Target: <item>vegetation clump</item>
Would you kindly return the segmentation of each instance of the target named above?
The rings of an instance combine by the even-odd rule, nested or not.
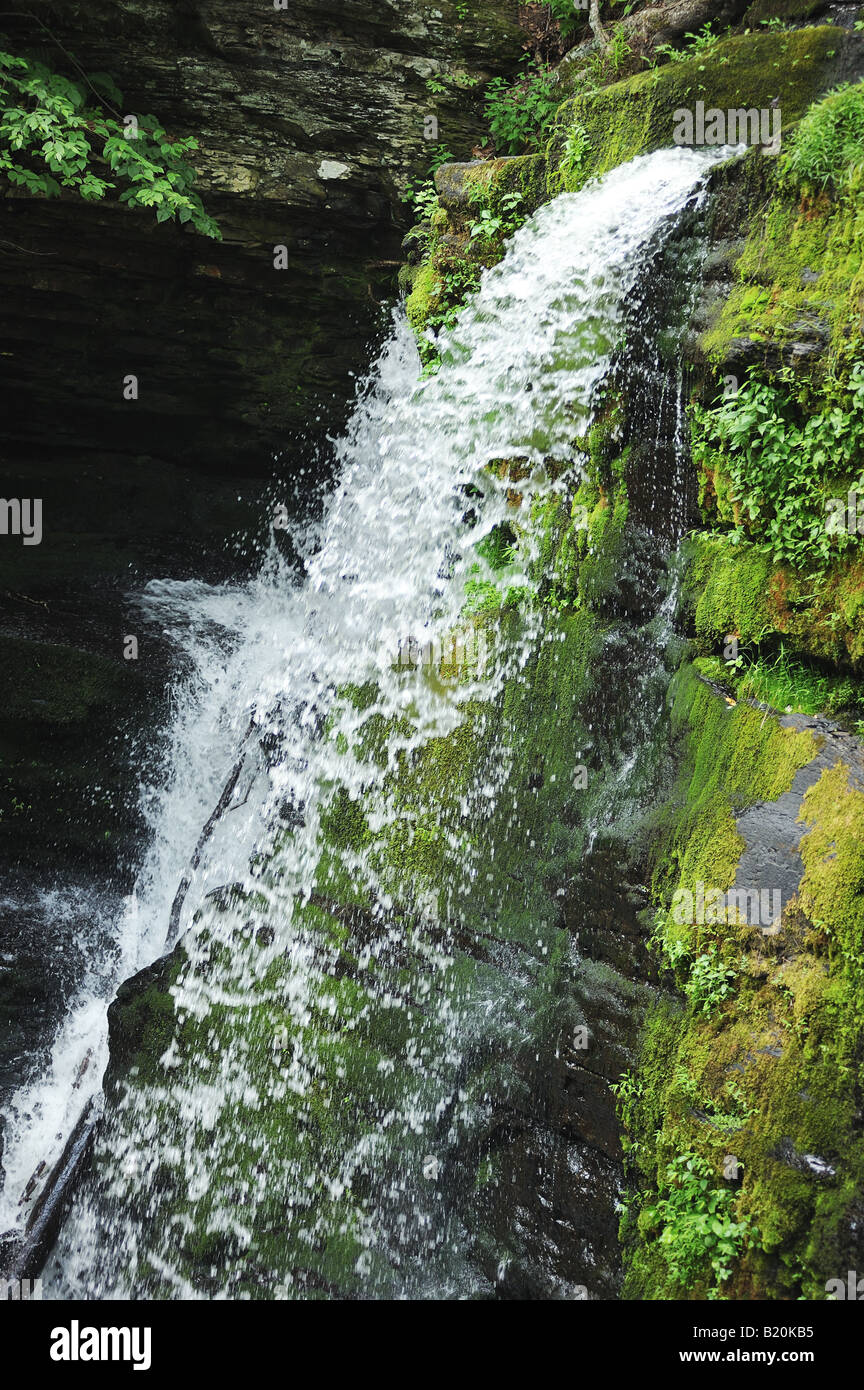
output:
[[[864,362],[856,361],[846,382],[833,382],[816,409],[812,409],[812,394],[795,385],[790,371],[771,381],[753,374],[738,391],[710,409],[694,407],[691,417],[692,453],[702,479],[702,499],[715,509],[719,520],[732,526],[735,543],[750,537],[766,548],[775,564],[824,565],[840,551],[858,543],[857,532],[830,527],[827,505],[831,498],[864,489],[864,461],[860,452],[864,431]]]
[[[31,59],[0,50],[0,173],[13,185],[35,196],[56,197],[66,188],[90,202],[100,201],[119,187],[118,200],[128,206],[154,209],[158,223],[173,220],[189,224],[199,233],[218,240],[222,233],[194,190],[197,174],[187,157],[199,147],[195,137],[172,138],[156,118],[146,115],[121,117],[116,107],[122,104],[122,95],[109,75],[99,72],[75,81]]]
[[[836,88],[807,111],[794,135],[790,149],[783,157],[783,171],[786,177],[802,188],[817,192],[827,188],[839,193],[861,186],[862,170],[864,166],[864,84],[851,85],[847,83]]]

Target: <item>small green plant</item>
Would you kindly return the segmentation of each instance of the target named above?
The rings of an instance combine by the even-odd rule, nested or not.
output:
[[[470,225],[470,238],[489,242],[512,235],[521,223],[522,219],[519,210],[524,200],[523,194],[516,192],[503,195],[498,205],[498,210],[494,212],[488,207],[483,207],[478,216]]]
[[[578,10],[572,0],[548,0],[548,7],[557,23],[563,37],[568,38],[586,23],[587,14],[585,10]]]
[[[582,123],[576,122],[568,130],[562,155],[558,170],[558,176],[562,189],[576,184],[582,179],[591,146],[591,142],[586,129]]]
[[[674,1082],[676,1090],[682,1099],[692,1106],[701,1106],[701,1095],[698,1083],[696,1079],[684,1063],[678,1062],[675,1067],[674,1076]]]
[[[745,655],[738,649],[734,655],[726,658],[724,663],[730,675],[734,674],[741,670],[745,663]]]
[[[605,49],[592,51],[584,70],[585,91],[592,92],[618,79],[626,61],[631,55],[632,49],[625,32],[620,25],[615,28]]]
[[[693,457],[704,478],[713,478],[720,519],[733,523],[733,544],[747,537],[771,552],[774,562],[797,566],[824,565],[840,551],[856,543],[857,537],[845,531],[830,531],[826,524],[826,504],[831,495],[845,496],[861,466],[861,441],[864,436],[864,362],[853,363],[845,384],[839,380],[831,384],[817,411],[788,391],[789,380],[781,374],[777,380],[762,380],[753,375],[735,394],[711,409],[691,408],[691,444]],[[716,492],[718,472],[729,480],[728,500],[724,502]],[[864,491],[864,479],[854,485]]]
[[[675,925],[670,916],[665,910],[659,908],[655,914],[653,929],[648,943],[650,948],[658,953],[665,968],[675,971],[686,960],[689,954],[688,946],[679,932],[674,931]]]
[[[713,945],[704,950],[694,960],[684,987],[684,993],[694,1011],[709,1018],[734,991],[734,983],[740,971],[721,960],[717,947]]]
[[[785,644],[781,641],[778,651],[772,656],[759,657],[743,671],[738,688],[741,695],[749,695],[781,711],[793,710],[812,715],[819,714],[835,715],[843,711],[858,711],[864,703],[864,688],[853,677],[828,675],[808,666],[786,652]]]
[[[728,1077],[724,1085],[724,1090],[732,1104],[732,1110],[724,1114],[727,1129],[737,1129],[743,1127],[750,1118],[758,1113],[758,1109],[750,1104],[738,1080],[733,1077]],[[714,1117],[715,1123],[721,1118],[718,1111]]]
[[[622,1074],[617,1083],[610,1083],[610,1090],[615,1097],[618,1116],[623,1132],[621,1142],[624,1154],[635,1153],[640,1147],[639,1142],[631,1139],[628,1134],[635,1128],[635,1114],[636,1108],[644,1093],[644,1083],[629,1069]]]
[[[789,150],[781,157],[781,174],[788,182],[814,191],[829,188],[839,192],[858,186],[864,166],[864,83],[853,85],[846,84],[834,89],[821,100],[810,107],[797,128]]]
[[[153,209],[159,222],[174,220],[189,224],[204,235],[218,239],[222,235],[193,189],[197,175],[186,157],[199,146],[194,137],[172,139],[154,116],[121,117],[110,112],[110,103],[122,103],[122,96],[109,76],[97,73],[76,82],[31,59],[0,51],[0,172],[13,184],[34,195],[52,197],[69,188],[88,201],[100,201],[120,184],[119,201],[128,205]]]
[[[479,288],[482,268],[465,259],[450,264],[446,269],[439,269],[436,275],[432,296],[432,309],[426,318],[426,331],[419,344],[424,376],[435,375],[440,367],[441,357],[436,339],[442,330],[448,331],[455,327],[466,302]]]
[[[707,1162],[701,1155],[691,1151],[680,1155],[667,1166],[660,1200],[646,1212],[648,1219],[661,1225],[659,1244],[672,1278],[682,1287],[689,1289],[703,1280],[716,1288],[730,1276],[733,1264],[747,1241],[757,1234],[747,1218],[737,1219],[734,1211],[736,1195],[733,1190],[715,1185],[715,1177]]]
[[[614,76],[618,76],[631,53],[632,49],[624,30],[619,26],[613,31],[605,57],[607,65]]]
[[[697,33],[687,32],[684,37],[686,41],[684,48],[676,49],[670,44],[659,44],[655,49],[656,54],[667,57],[670,61],[676,63],[688,61],[695,57],[702,56],[708,52],[720,40],[720,35],[713,32],[711,21],[707,21]]]
[[[514,563],[518,557],[518,542],[517,537],[511,526],[506,523],[498,523],[476,546],[476,552],[490,567],[495,573],[504,570]]]
[[[553,72],[526,56],[523,76],[510,86],[503,77],[494,78],[487,86],[485,96],[485,112],[496,149],[506,154],[515,154],[540,144],[558,104],[553,95]]]
[[[452,161],[454,157],[449,149],[441,143],[436,148],[431,160],[427,176],[410,182],[402,201],[410,205],[418,222],[428,221],[440,203],[433,178],[439,167]]]

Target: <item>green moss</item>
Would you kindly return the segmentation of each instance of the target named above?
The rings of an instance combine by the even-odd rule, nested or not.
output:
[[[617,592],[621,569],[622,556],[625,544],[629,505],[626,491],[622,488],[616,490],[613,501],[602,495],[589,516],[584,543],[584,557],[579,568],[577,592],[580,600],[589,606],[602,611],[608,598]]]
[[[779,18],[789,22],[806,20],[825,8],[824,0],[754,0],[745,13],[742,20],[743,25],[753,27],[769,20]]]
[[[805,869],[801,890],[801,905],[813,922],[824,926],[840,953],[843,965],[856,989],[860,991],[864,973],[864,858],[860,852],[864,840],[864,793],[850,784],[850,769],[839,761],[834,768],[824,771],[818,782],[806,792],[800,817],[808,828],[800,843]]]
[[[698,532],[687,545],[689,563],[685,585],[685,599],[693,614],[697,635],[712,642],[725,641],[727,635],[736,634],[742,643],[757,642],[774,627],[769,602],[769,581],[772,571],[769,556],[752,546],[731,546],[726,536]]]
[[[733,287],[714,324],[702,338],[702,351],[720,367],[745,344],[749,360],[772,366],[793,342],[815,334],[825,341],[815,361],[810,364],[817,377],[828,375],[846,348],[851,335],[862,336],[864,213],[864,199],[860,194],[835,200],[826,193],[804,197],[778,184],[776,173],[769,183],[768,198],[762,211],[754,216],[743,252],[735,265]]]
[[[403,277],[402,284],[409,291],[406,306],[409,320],[419,340],[425,366],[434,366],[438,356],[427,335],[454,324],[462,307],[478,287],[482,270],[497,263],[503,257],[507,236],[546,199],[544,160],[540,155],[534,155],[467,165],[444,165],[435,175],[441,205],[433,212],[427,235],[428,246],[423,264]],[[485,214],[501,224],[491,236],[471,236],[471,228]]]
[[[118,1182],[114,1154],[136,1140],[133,1105],[144,1103],[162,1133],[178,1136],[169,1153],[123,1187],[131,1221],[141,1220],[139,1277],[154,1297],[167,1291],[157,1263],[147,1264],[146,1250],[171,1241],[175,1267],[204,1294],[229,1288],[233,1296],[309,1296],[310,1289],[343,1297],[393,1286],[394,1271],[380,1256],[367,1256],[369,1197],[397,1171],[401,1183],[434,1144],[431,1127],[408,1130],[400,1118],[440,1099],[440,1076],[451,1065],[453,1013],[489,991],[503,1000],[505,1039],[486,1061],[482,1054],[489,1021],[483,1016],[479,1053],[461,1081],[467,1104],[481,1108],[488,1093],[513,1085],[509,1027],[536,1038],[552,1027],[569,968],[568,935],[550,904],[549,879],[563,880],[581,858],[582,831],[574,826],[573,756],[589,737],[583,708],[593,687],[600,635],[592,614],[585,609],[554,620],[554,629],[527,654],[523,620],[517,611],[500,620],[496,641],[521,657],[494,701],[462,701],[460,723],[447,734],[407,748],[377,777],[384,728],[373,686],[343,688],[339,696],[351,706],[352,733],[342,753],[371,769],[362,797],[337,783],[322,814],[314,892],[300,899],[282,884],[285,836],[260,866],[261,898],[229,891],[207,901],[188,940],[188,954],[161,983],[129,991],[116,1009],[115,1030],[131,1040],[114,1067],[114,1142],[97,1153],[96,1172],[107,1187]],[[211,1096],[218,1120],[184,1112],[184,1096]],[[287,918],[289,950],[271,948],[273,922]],[[486,560],[506,562],[509,534],[490,542]],[[188,1172],[197,1172],[206,1153],[207,1189],[190,1193]],[[507,797],[489,797],[489,788],[499,785],[502,765],[508,768]],[[400,1116],[391,1154],[386,1117]],[[339,725],[333,720],[325,735],[337,742]]]
[[[786,32],[769,31],[740,35],[714,45],[707,61],[701,56],[659,67],[561,103],[544,153],[440,168],[435,177],[442,208],[433,221],[431,246],[421,273],[413,275],[408,317],[421,335],[443,313],[459,308],[477,285],[477,269],[495,262],[504,252],[501,238],[479,246],[466,236],[471,200],[498,215],[504,197],[518,193],[524,216],[563,191],[576,191],[586,180],[636,156],[673,143],[676,109],[694,107],[696,100],[722,109],[765,108],[780,94],[783,128],[797,122],[842,64],[837,52],[847,40],[829,25]],[[733,306],[708,342],[710,350],[717,352],[740,316]],[[845,224],[830,231],[838,251],[849,242],[850,227]],[[791,325],[796,296],[791,285],[782,305]],[[795,256],[812,258],[812,242],[803,238]],[[424,359],[431,363],[433,355],[423,346]],[[778,220],[778,249],[784,244]]]
[[[860,191],[861,185],[861,147],[864,142],[864,85],[843,84],[809,109],[794,133],[790,149],[784,154],[781,166],[785,177],[800,188],[811,192],[829,188],[839,193]]]
[[[416,333],[420,334],[424,332],[429,321],[437,310],[441,292],[441,284],[433,264],[429,260],[419,268],[413,281],[412,287],[406,303],[406,311],[410,322]]]
[[[548,178],[554,181],[564,154],[568,130],[577,125],[587,134],[591,156],[585,167],[585,177],[602,173],[637,155],[673,144],[676,109],[693,109],[699,99],[709,108],[732,109],[767,108],[779,93],[784,129],[800,118],[817,94],[827,85],[839,42],[837,31],[829,26],[785,32],[765,32],[733,37],[712,47],[710,55],[668,64],[563,103],[559,110],[547,154]]]
[[[857,560],[840,562],[818,577],[783,566],[774,566],[766,552],[748,543],[734,545],[727,534],[700,532],[692,537],[686,550],[690,561],[685,586],[685,605],[692,616],[702,655],[714,652],[734,635],[741,646],[761,647],[764,658],[773,662],[781,646],[787,655],[804,662],[830,663],[826,675],[831,677],[831,667],[849,668],[857,678],[864,656],[864,562]],[[835,683],[846,678],[837,674]]]
[[[670,899],[675,887],[693,888],[698,880],[724,890],[732,883],[743,843],[735,828],[734,817],[759,800],[774,800],[790,787],[796,771],[813,759],[817,749],[812,733],[783,728],[760,711],[742,703],[730,707],[700,679],[691,666],[685,665],[674,679],[671,689],[673,734],[684,740],[684,759],[676,790],[665,814],[655,856],[654,889],[659,900]]]
[[[171,989],[181,976],[188,962],[183,947],[178,945],[170,955],[158,961],[122,985],[109,1012],[111,1051],[111,1065],[105,1082],[110,1088],[119,1075],[125,1073],[135,1075],[139,1084],[152,1084],[160,1074],[159,1060],[170,1046],[177,1020]]]
[[[768,936],[742,921],[679,930],[683,951],[678,974],[711,933],[725,958],[740,961],[733,998],[707,1018],[671,998],[660,999],[646,1021],[641,1059],[621,1110],[633,1190],[621,1229],[627,1264],[627,1298],[825,1298],[825,1280],[843,1275],[849,1258],[845,1246],[850,1212],[864,1177],[864,1143],[855,1103],[862,1062],[858,1033],[864,954],[864,876],[859,847],[864,827],[864,795],[849,781],[849,769],[840,765],[824,772],[802,801],[804,875],[798,898],[785,905],[780,935]],[[681,778],[662,819],[654,887],[664,902],[679,885],[731,885],[743,844],[735,828],[735,815],[756,801],[776,799],[817,750],[812,735],[782,728],[775,719],[740,704],[730,708],[685,669],[675,683],[674,720],[687,749]],[[730,1277],[716,1283],[706,1262],[683,1278],[663,1241],[664,1214],[644,1192],[663,1191],[668,1164],[685,1154],[697,1154],[735,1198],[734,1214],[749,1225],[750,1244],[740,1250]],[[806,1155],[816,1155],[828,1167],[815,1178]]]

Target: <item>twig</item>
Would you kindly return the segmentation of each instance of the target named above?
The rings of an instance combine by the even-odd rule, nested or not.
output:
[[[184,873],[172,904],[166,941],[166,948],[172,946],[178,932],[182,909],[196,870],[200,862],[204,846],[211,836],[216,824],[225,811],[238,781],[246,755],[246,745],[255,727],[255,720],[253,715],[242,741],[240,755],[236,761],[214,809],[203,828],[195,847],[187,869]]]
[[[122,114],[92,83],[84,70],[72,54],[68,51],[51,30],[37,15],[29,11],[23,12],[6,12],[6,17],[20,17],[27,18],[39,25],[75,68],[89,88],[104,106],[111,110],[117,118],[122,120]]]
[[[20,246],[13,242],[4,239],[0,239],[0,245],[8,246],[19,252],[36,256],[42,256],[53,257],[59,253],[53,252],[44,252],[31,250]]]

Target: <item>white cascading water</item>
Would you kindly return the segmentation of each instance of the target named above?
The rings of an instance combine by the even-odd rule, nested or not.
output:
[[[46,1276],[60,1297],[213,1297],[240,1287],[246,1296],[309,1296],[309,1288],[372,1296],[471,1293],[479,1285],[458,1257],[459,1232],[440,1215],[442,1130],[469,1132],[483,1101],[465,1082],[465,1058],[483,1037],[506,1049],[531,1032],[526,1006],[555,947],[555,925],[539,922],[531,950],[460,983],[450,917],[457,901],[482,897],[488,847],[449,834],[446,894],[389,875],[380,856],[332,838],[333,805],[363,807],[365,841],[380,847],[407,819],[393,775],[415,752],[461,728],[469,702],[487,707],[543,636],[539,609],[507,651],[478,656],[476,624],[455,682],[396,665],[407,639],[445,651],[464,623],[466,584],[492,579],[475,547],[512,514],[512,482],[487,465],[519,459],[522,508],[551,487],[549,463],[571,464],[574,437],[584,433],[648,242],[695,195],[708,166],[725,152],[676,149],[645,156],[542,208],[515,236],[444,344],[439,374],[420,380],[416,344],[402,316],[360,396],[349,431],[338,446],[340,478],[319,525],[295,539],[306,570],[299,582],[273,552],[253,583],[221,587],[167,581],[148,585],[141,605],[191,656],[194,674],[178,693],[166,783],[142,794],[153,843],[119,923],[111,980],[72,1003],[46,1076],[15,1098],[7,1128],[0,1233],[24,1219],[18,1198],[39,1161],[49,1169],[88,1094],[97,1094],[108,1057],[106,1012],[111,990],[167,949],[172,906],[206,823],[233,773],[238,773],[175,913],[189,961],[174,988],[175,1008],[198,1028],[196,1048],[171,1041],[153,1077],[130,1089],[98,1140],[101,1188],[80,1193]],[[342,1036],[385,1010],[404,1012],[398,1056],[378,1052],[367,1115],[344,1126],[320,1119],[347,1067]],[[324,905],[332,925],[345,898],[366,915],[364,943],[352,942],[355,1001],[331,995],[345,943],[317,934],[311,912]],[[482,782],[463,791],[465,825],[481,826],[507,788],[507,747]],[[290,1102],[299,1131],[282,1152],[265,1119]],[[289,1213],[280,1244],[261,1234],[277,1209]],[[359,750],[373,728],[385,731],[375,756]],[[333,1035],[308,1026],[328,1014],[340,1019]],[[264,1272],[239,1274],[251,1248]],[[88,1049],[93,1059],[73,1092],[72,1084]],[[212,1257],[210,1282],[193,1274]]]

